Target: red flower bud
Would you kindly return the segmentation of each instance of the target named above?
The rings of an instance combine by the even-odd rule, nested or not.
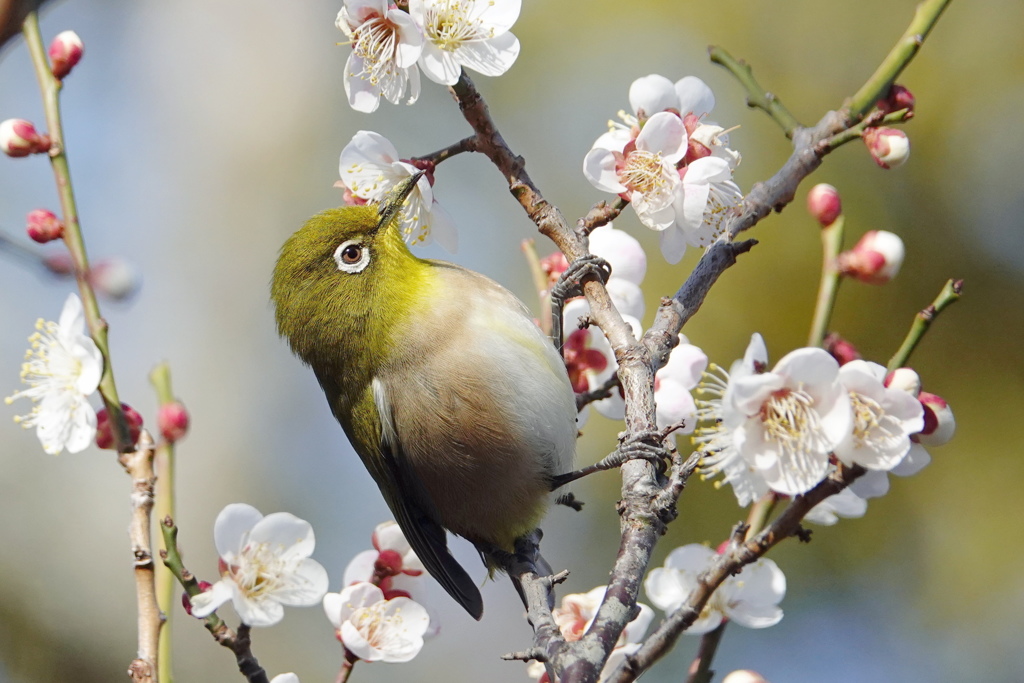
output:
[[[7,119],[0,123],[0,149],[10,157],[21,157],[37,153],[48,152],[50,145],[49,137],[38,133],[31,122],[21,119]]]
[[[837,267],[842,275],[873,284],[883,284],[895,277],[901,267],[905,252],[902,240],[895,234],[885,231],[874,230],[866,233],[853,249],[840,254],[837,259]]]
[[[95,440],[97,447],[104,449],[114,448],[114,442],[113,427],[107,409],[103,408],[97,414],[97,428]],[[138,440],[143,422],[142,416],[127,404],[122,403],[121,407],[128,425],[131,442],[133,446]]]
[[[901,130],[893,128],[870,128],[863,135],[863,139],[872,157],[879,166],[886,169],[894,168],[901,165],[907,161],[910,155],[910,145],[908,136]]]
[[[398,574],[402,571],[403,560],[401,555],[395,550],[386,549],[379,552],[377,560],[375,561],[374,568],[375,575],[386,576],[393,576]]]
[[[30,238],[39,243],[45,243],[62,237],[64,228],[63,224],[53,212],[45,209],[36,209],[28,213],[27,218],[27,233]]]
[[[182,403],[176,401],[160,406],[157,417],[158,428],[166,441],[173,443],[185,436],[188,430],[190,421],[189,414]]]
[[[820,182],[812,188],[807,196],[807,205],[809,213],[824,227],[831,225],[841,213],[841,201],[838,191],[834,186]]]
[[[875,105],[884,113],[888,113],[905,109],[913,113],[915,107],[916,99],[909,89],[899,84],[893,84],[886,98],[879,100]]]
[[[57,35],[50,44],[48,52],[51,61],[53,76],[59,80],[64,78],[80,60],[83,54],[83,43],[77,34],[73,31],[67,30]]]
[[[824,346],[826,351],[835,358],[841,366],[852,361],[862,359],[861,355],[854,345],[835,333],[829,333],[824,340]]]

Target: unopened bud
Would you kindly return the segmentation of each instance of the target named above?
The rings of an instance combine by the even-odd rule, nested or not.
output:
[[[908,136],[902,130],[887,127],[883,128],[870,128],[863,135],[863,139],[872,157],[879,166],[886,169],[894,168],[901,165],[907,161],[910,155],[910,145]]]
[[[184,592],[182,594],[182,604],[187,614],[191,616],[192,614],[192,605],[189,594]],[[201,592],[206,592],[212,588],[212,584],[206,581],[201,581],[197,584]]]
[[[50,44],[48,52],[51,62],[53,76],[59,80],[63,79],[82,58],[84,46],[79,36],[73,31],[67,30],[57,35]]]
[[[124,300],[132,296],[139,288],[139,278],[135,269],[125,260],[118,258],[109,258],[101,261],[91,268],[89,275],[89,281],[98,292],[114,300]]]
[[[860,360],[862,356],[853,344],[835,333],[829,333],[824,340],[824,348],[841,366],[854,360]]]
[[[188,430],[190,419],[187,411],[182,403],[175,401],[160,406],[157,417],[158,426],[162,436],[167,441],[173,443],[185,436]]]
[[[402,569],[403,561],[402,557],[396,550],[386,549],[379,552],[378,558],[375,560],[374,567],[375,576],[393,576],[399,574]]]
[[[756,672],[749,670],[737,670],[730,673],[723,678],[722,683],[768,683],[766,679]]]
[[[838,218],[842,211],[840,195],[834,186],[824,183],[819,183],[812,188],[807,196],[807,205],[809,213],[818,221],[821,226],[826,227],[830,225]]]
[[[899,368],[889,373],[884,380],[884,386],[891,388],[898,389],[917,397],[921,391],[921,381],[919,375],[913,369],[904,367],[905,368]]]
[[[46,243],[62,237],[64,228],[63,224],[53,212],[45,209],[36,209],[28,213],[27,218],[27,234],[33,240],[39,243]]]
[[[31,154],[47,152],[50,146],[50,141],[48,136],[38,133],[31,122],[21,119],[7,119],[0,123],[0,149],[10,157],[23,157]]]
[[[103,408],[97,414],[97,421],[95,443],[101,449],[113,448],[115,443],[112,424],[107,409]],[[137,443],[143,423],[143,419],[141,415],[127,404],[122,403],[121,407],[129,429],[131,444]]]
[[[918,441],[924,445],[933,446],[940,446],[951,440],[955,433],[956,425],[952,411],[944,399],[937,395],[922,391],[918,394],[918,399],[924,408],[924,427],[920,433],[916,435]]]
[[[880,230],[866,232],[853,249],[842,253],[837,258],[837,268],[842,275],[873,284],[885,284],[897,275],[904,259],[905,250],[901,238],[893,233]]]
[[[75,270],[74,263],[70,255],[62,252],[49,255],[43,258],[43,265],[52,273],[59,276],[67,276],[73,274]]]
[[[884,113],[889,113],[906,109],[911,112],[914,110],[916,99],[909,89],[899,84],[893,84],[886,98],[878,101],[875,105]]]

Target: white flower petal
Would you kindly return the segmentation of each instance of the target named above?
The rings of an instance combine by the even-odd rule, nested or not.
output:
[[[656,74],[652,74],[633,81],[629,89],[629,101],[633,111],[639,116],[649,117],[656,113],[671,109],[679,111],[679,98],[671,81],[666,77]]]
[[[428,78],[442,85],[453,85],[458,81],[461,74],[461,66],[456,60],[452,53],[442,50],[432,43],[428,42],[424,46],[423,51],[418,64]]]
[[[455,56],[463,66],[487,76],[494,77],[503,75],[515,63],[520,51],[520,42],[512,33],[505,33],[485,41],[468,43],[459,48]]]
[[[315,546],[314,532],[311,525],[306,521],[286,512],[277,512],[266,516],[254,525],[249,535],[249,544],[265,543],[271,546],[276,546],[282,559],[305,558],[311,555]]]
[[[591,253],[607,260],[611,266],[614,278],[627,280],[637,285],[642,284],[647,265],[645,252],[639,242],[631,235],[621,230],[615,229],[610,223],[595,229],[589,236],[589,244]]]
[[[682,115],[693,113],[700,116],[712,111],[715,105],[715,99],[712,90],[700,79],[694,76],[686,76],[675,84],[676,93],[679,100],[679,110]]]
[[[685,233],[677,224],[661,232],[659,245],[664,258],[669,263],[673,265],[679,263],[685,254],[688,244]]]
[[[583,165],[583,171],[588,180],[599,190],[616,194],[627,191],[626,187],[620,182],[616,168],[616,158],[610,150],[594,147],[586,156]]]
[[[231,560],[240,553],[247,540],[249,532],[264,517],[257,509],[250,505],[239,503],[234,503],[226,506],[217,516],[214,526],[214,536],[215,546],[219,555],[226,560]]]
[[[668,162],[673,164],[683,158],[687,151],[687,137],[685,128],[681,119],[673,113],[661,112],[648,119],[636,140],[636,149],[658,153]]]
[[[222,580],[213,584],[210,589],[191,597],[190,602],[193,615],[200,618],[204,618],[212,613],[222,605],[232,599],[233,593],[230,583]]]

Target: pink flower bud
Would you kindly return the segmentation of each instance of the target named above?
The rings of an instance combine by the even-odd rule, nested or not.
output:
[[[916,99],[909,89],[899,84],[893,84],[886,98],[878,101],[875,105],[884,113],[888,113],[905,109],[913,113],[915,107]]]
[[[184,437],[188,430],[190,421],[189,414],[182,403],[175,401],[160,406],[157,417],[158,426],[162,436],[167,441],[173,443]]]
[[[884,380],[884,386],[901,390],[906,392],[917,398],[921,391],[921,381],[919,376],[912,368],[903,368],[899,368],[889,373]]]
[[[396,575],[402,572],[403,558],[397,551],[388,549],[380,551],[377,559],[374,564],[374,575],[383,577]]]
[[[839,364],[843,365],[852,361],[862,359],[861,355],[854,345],[835,333],[829,333],[824,340],[824,347],[827,352],[834,357]]]
[[[918,441],[924,445],[933,446],[939,446],[945,444],[953,438],[956,426],[953,414],[945,400],[938,396],[927,392],[921,391],[917,397],[924,408],[924,427],[920,433],[916,435]]]
[[[63,224],[53,212],[45,209],[36,209],[28,213],[27,218],[27,233],[30,238],[39,243],[45,243],[62,237],[64,228]]]
[[[21,119],[7,119],[0,123],[0,149],[10,157],[21,157],[37,153],[48,152],[50,145],[49,137],[38,133],[31,122]]]
[[[723,678],[722,683],[767,683],[766,679],[756,672],[749,670],[737,670],[730,673]]]
[[[138,290],[140,282],[136,270],[125,260],[118,258],[111,258],[100,261],[91,268],[89,275],[89,281],[98,292],[114,300],[124,300],[132,296]]]
[[[58,253],[44,257],[43,261],[43,265],[52,273],[59,276],[68,276],[75,272],[74,262],[68,253]]]
[[[187,614],[191,616],[192,614],[192,605],[189,594],[184,592],[182,594],[182,604]],[[200,581],[198,585],[202,593],[212,589],[212,584],[206,581]]]
[[[103,408],[97,414],[97,427],[95,441],[98,448],[105,449],[113,448],[115,443],[112,426],[107,409]],[[138,440],[143,422],[142,416],[127,404],[122,403],[121,407],[128,425],[131,442],[135,444]]]
[[[831,225],[841,213],[841,200],[837,189],[830,184],[820,183],[812,188],[807,196],[807,205],[809,213],[824,227]]]
[[[909,138],[901,129],[887,128],[870,128],[863,135],[863,139],[872,157],[879,166],[886,169],[894,168],[901,165],[907,161],[910,155],[910,147]]]
[[[77,34],[73,31],[67,30],[57,35],[50,44],[48,52],[52,66],[52,72],[55,78],[62,80],[80,60],[83,54],[83,43]]]
[[[904,246],[902,240],[896,235],[888,231],[875,230],[865,233],[853,249],[840,254],[837,259],[837,267],[842,275],[873,284],[885,284],[898,274],[904,257]]]

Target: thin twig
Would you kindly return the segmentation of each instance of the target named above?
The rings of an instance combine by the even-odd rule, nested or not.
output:
[[[937,298],[926,308],[918,312],[904,341],[899,349],[890,360],[888,364],[889,371],[905,366],[911,355],[926,333],[935,319],[945,308],[959,300],[962,292],[964,281],[951,279],[947,281]]]
[[[775,95],[762,88],[753,76],[752,68],[743,60],[735,58],[723,48],[716,46],[710,46],[708,52],[711,61],[724,67],[731,72],[747,91],[747,97],[746,102],[748,107],[762,109],[781,127],[787,138],[792,139],[801,125],[797,119],[782,104]]]

